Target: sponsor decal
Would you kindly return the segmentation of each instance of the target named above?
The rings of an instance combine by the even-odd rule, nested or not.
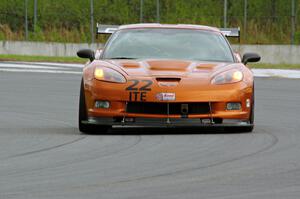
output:
[[[157,100],[162,101],[172,101],[176,100],[176,94],[174,93],[160,93],[156,94],[156,96]]]

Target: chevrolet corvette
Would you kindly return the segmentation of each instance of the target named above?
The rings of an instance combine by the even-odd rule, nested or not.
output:
[[[256,62],[260,60],[260,56],[255,53],[246,53],[241,57],[238,53],[234,52],[226,37],[235,36],[239,37],[239,29],[220,29],[208,26],[194,25],[140,24],[98,27],[98,34],[111,34],[103,49],[95,50],[83,49],[76,52],[79,57],[89,59],[83,70],[80,92],[79,109],[79,130],[85,133],[94,132],[105,132],[113,126],[136,127],[221,127],[228,130],[236,130],[242,132],[252,132],[254,125],[254,80],[252,72],[247,66],[247,62]]]

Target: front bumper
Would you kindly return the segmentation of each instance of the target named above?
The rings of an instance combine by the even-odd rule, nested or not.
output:
[[[210,109],[209,113],[188,113],[187,115],[167,113],[163,114],[158,114],[146,112],[131,112],[127,110],[127,105],[130,101],[129,93],[125,88],[129,85],[123,84],[115,84],[93,80],[85,84],[85,92],[87,111],[89,118],[113,118],[117,117],[148,118],[153,118],[165,120],[164,118],[169,118],[178,119],[184,117],[199,119],[211,118],[232,119],[248,120],[250,115],[251,107],[246,107],[246,100],[249,99],[252,101],[252,87],[244,82],[230,85],[221,85],[199,86],[197,87],[193,84],[189,85],[188,83],[180,85],[176,87],[167,89],[158,87],[156,83],[153,84],[152,90],[148,92],[145,102],[154,103],[180,103],[184,104],[189,103],[210,103]],[[176,101],[159,101],[156,97],[156,93],[167,92],[176,93]],[[226,110],[226,106],[227,102],[237,102],[241,103],[241,110],[231,111]],[[110,107],[106,109],[102,108],[95,108],[95,102],[98,100],[110,101]]]

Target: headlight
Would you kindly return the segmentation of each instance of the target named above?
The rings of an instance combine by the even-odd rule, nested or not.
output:
[[[125,77],[120,73],[112,69],[105,67],[96,67],[94,73],[94,77],[98,80],[112,82],[121,83],[125,83],[126,81]]]
[[[220,84],[235,83],[243,80],[243,73],[241,71],[237,70],[228,70],[230,71],[226,71],[215,76],[211,81],[212,84]]]

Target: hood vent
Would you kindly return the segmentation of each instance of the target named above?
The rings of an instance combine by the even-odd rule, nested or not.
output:
[[[178,82],[182,79],[180,78],[166,77],[160,77],[155,79],[159,82]]]

